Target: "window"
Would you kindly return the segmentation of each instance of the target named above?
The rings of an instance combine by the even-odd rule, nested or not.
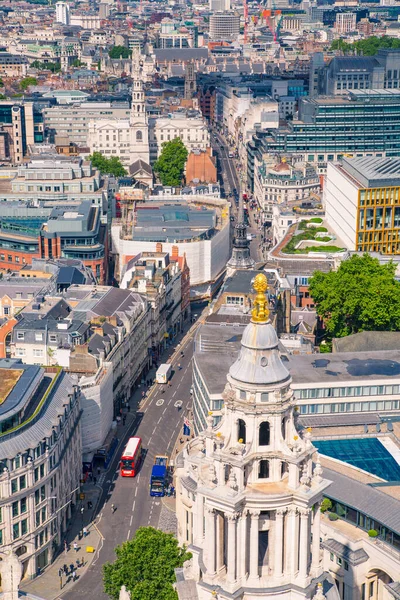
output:
[[[269,422],[263,422],[260,424],[259,431],[259,445],[262,446],[268,446],[270,443],[270,426]]]
[[[13,494],[18,492],[18,478],[11,480],[11,493]]]
[[[269,476],[269,461],[267,460],[261,460],[259,463],[259,470],[258,477],[261,478],[268,478]]]
[[[28,531],[28,521],[27,519],[23,519],[21,522],[21,535],[25,535]]]
[[[13,540],[17,539],[20,535],[20,526],[19,522],[13,525]]]
[[[136,134],[136,141],[138,142],[142,142],[143,138],[143,136],[142,131],[137,131]]]
[[[4,307],[3,311],[4,313],[4,315],[9,315],[10,313],[10,308],[8,307]]]
[[[43,351],[42,349],[38,349],[34,348],[33,351],[33,356],[36,357],[43,357]]]
[[[19,489],[22,490],[26,488],[26,475],[24,475],[19,478]]]
[[[20,340],[24,340],[24,332],[20,331],[17,331],[17,339]]]
[[[49,337],[50,342],[57,342],[57,335],[55,334],[50,334]]]
[[[42,341],[43,339],[43,333],[39,332],[36,332],[35,335],[35,341]]]
[[[16,501],[12,503],[12,516],[15,517],[19,515],[19,503],[20,502]]]
[[[246,443],[246,426],[245,422],[241,419],[239,419],[238,422],[238,441],[239,441],[244,444]]]

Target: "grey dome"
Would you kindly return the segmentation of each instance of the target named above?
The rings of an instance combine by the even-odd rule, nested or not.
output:
[[[290,374],[283,363],[278,350],[278,338],[272,325],[269,321],[265,323],[258,323],[250,322],[243,333],[239,357],[231,367],[228,374],[237,381],[245,383],[268,386],[284,382],[290,379]]]

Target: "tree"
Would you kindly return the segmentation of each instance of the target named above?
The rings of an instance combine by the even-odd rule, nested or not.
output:
[[[170,186],[181,186],[185,165],[188,155],[188,151],[180,138],[176,138],[171,141],[162,143],[162,151],[159,158],[154,165],[154,170],[158,175],[163,185]]]
[[[323,320],[326,328],[328,341],[334,337],[342,337],[362,331],[398,331],[400,327],[400,283],[394,279],[396,267],[393,262],[381,265],[377,258],[372,258],[368,253],[362,256],[356,255],[341,263],[337,271],[332,271],[328,273],[315,272],[309,283],[310,294],[314,300],[319,317]]]
[[[124,46],[118,45],[120,46],[115,46],[109,50],[109,57],[115,59],[126,59],[131,57],[132,53],[132,51],[128,48]]]
[[[72,64],[73,67],[77,67],[77,68],[82,66],[83,63],[82,62],[80,59],[76,58],[76,60],[75,58]]]
[[[34,77],[29,76],[22,79],[19,84],[21,90],[26,91],[29,86],[33,86],[38,84],[37,79]]]
[[[399,39],[386,36],[376,37],[378,36],[372,36],[357,41],[352,44],[345,42],[341,37],[333,41],[331,47],[332,50],[340,50],[344,52],[352,52],[357,51],[357,53],[369,56],[375,55],[380,48],[389,49],[396,49],[400,48],[400,41]]]
[[[116,177],[121,177],[127,174],[126,170],[123,166],[119,157],[112,157],[108,159],[104,155],[99,152],[94,152],[89,158],[91,161],[93,166],[99,170],[103,174],[108,174],[113,175]]]
[[[168,534],[150,527],[142,527],[137,530],[135,537],[119,546],[115,550],[117,558],[113,563],[106,563],[103,567],[103,573],[104,591],[114,600],[118,600],[121,587],[125,585],[127,590],[131,593],[131,600],[177,600],[177,595],[171,584],[175,581],[174,569],[183,566],[184,562],[192,557],[184,548],[179,547],[177,541],[172,534]]]

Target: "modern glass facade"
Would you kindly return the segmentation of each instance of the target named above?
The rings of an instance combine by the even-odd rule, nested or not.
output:
[[[400,187],[383,187],[383,188],[360,189],[358,201],[357,234],[357,250],[364,252],[381,252],[385,254],[400,254]]]
[[[251,170],[256,152],[260,162],[263,153],[290,153],[303,154],[305,159],[317,163],[323,168],[326,161],[341,158],[344,154],[390,156],[400,156],[400,90],[368,90],[349,93],[347,97],[325,98],[299,98],[299,117],[282,128],[256,133],[248,146],[249,176],[254,179]],[[261,143],[257,144],[257,138]]]

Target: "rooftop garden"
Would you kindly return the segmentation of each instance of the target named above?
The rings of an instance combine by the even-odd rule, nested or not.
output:
[[[297,232],[280,251],[285,254],[308,254],[313,252],[330,253],[336,253],[346,250],[334,245],[327,245],[327,243],[332,241],[333,237],[328,232],[327,228],[322,226],[317,226],[318,224],[323,222],[322,218],[316,217],[306,221],[301,221],[297,227]],[[308,244],[301,247],[302,242],[311,242],[313,241],[317,242],[316,245]]]
[[[4,402],[20,378],[23,372],[23,369],[1,369],[0,400],[0,405]]]

